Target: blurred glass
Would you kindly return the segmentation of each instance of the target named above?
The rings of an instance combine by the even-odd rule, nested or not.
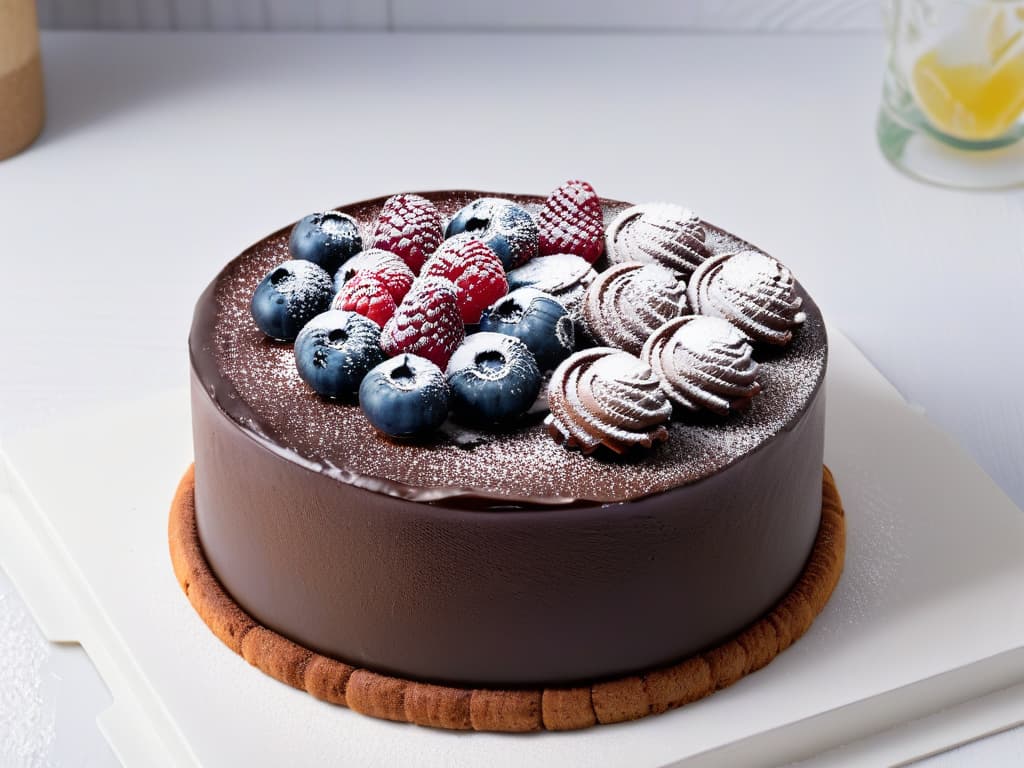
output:
[[[999,188],[1024,184],[1024,58],[1024,0],[889,0],[885,5],[888,40],[888,59],[877,129],[881,150],[893,164],[916,177],[950,186],[972,188]]]

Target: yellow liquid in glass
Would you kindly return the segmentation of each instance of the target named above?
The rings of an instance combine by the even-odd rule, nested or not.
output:
[[[963,140],[982,141],[996,139],[1006,134],[1024,111],[1024,31],[1017,30],[1007,35],[1006,15],[998,15],[991,20],[984,39],[979,43],[985,55],[965,57],[974,61],[957,61],[957,57],[940,45],[921,56],[915,63],[912,74],[915,94],[921,108],[933,126],[944,133]]]

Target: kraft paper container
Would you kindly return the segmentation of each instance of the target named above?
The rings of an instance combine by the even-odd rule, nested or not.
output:
[[[0,160],[14,155],[32,143],[42,130],[44,118],[43,79],[39,43],[38,25],[34,0],[0,0]]]

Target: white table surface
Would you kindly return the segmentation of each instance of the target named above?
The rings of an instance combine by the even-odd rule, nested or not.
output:
[[[1018,330],[1024,317],[1019,297],[1024,280],[1024,193],[967,194],[921,186],[890,170],[874,147],[873,122],[879,89],[881,44],[875,35],[766,36],[252,35],[45,33],[43,40],[50,122],[37,146],[0,166],[0,250],[5,279],[6,354],[0,368],[0,438],[107,403],[180,385],[186,377],[185,338],[195,297],[222,264],[251,241],[312,210],[391,191],[451,187],[545,191],[567,177],[583,176],[610,198],[677,201],[766,248],[791,266],[827,313],[906,396],[955,437],[1019,506],[1024,506],[1024,414],[1019,383],[1024,374]],[[112,765],[115,761],[90,723],[109,698],[82,652],[44,644],[6,580],[0,581],[0,765]],[[1017,729],[933,759],[933,765],[1018,765],[1024,755],[1024,731]]]

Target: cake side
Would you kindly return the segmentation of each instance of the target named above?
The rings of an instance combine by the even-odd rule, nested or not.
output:
[[[820,390],[796,423],[746,458],[701,481],[626,503],[494,513],[414,502],[360,488],[288,459],[226,415],[194,376],[192,388],[197,521],[204,554],[226,590],[258,622],[328,657],[413,679],[475,685],[559,684],[640,670],[678,659],[712,645],[762,615],[793,583],[808,557],[819,522],[825,402]]]

